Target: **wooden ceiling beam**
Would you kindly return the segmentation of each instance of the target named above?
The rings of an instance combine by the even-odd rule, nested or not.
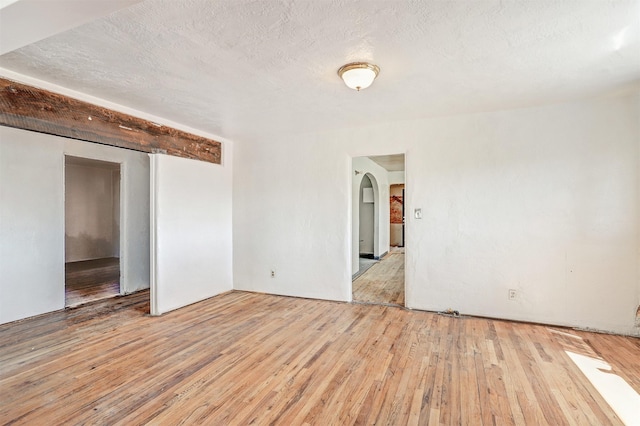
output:
[[[158,152],[180,157],[200,160],[221,165],[221,151],[222,147],[220,142],[149,121],[62,95],[9,80],[0,77],[0,125],[28,130],[149,153]]]

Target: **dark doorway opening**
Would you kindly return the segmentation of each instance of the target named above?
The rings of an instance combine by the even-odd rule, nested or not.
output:
[[[76,306],[87,302],[115,296],[121,294],[120,281],[121,272],[120,263],[120,197],[121,169],[120,164],[79,157],[65,156],[65,306]]]

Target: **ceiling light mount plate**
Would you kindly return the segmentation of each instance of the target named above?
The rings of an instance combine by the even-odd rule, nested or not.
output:
[[[347,86],[355,90],[359,91],[370,86],[379,73],[380,68],[376,65],[365,62],[353,62],[343,66],[338,70],[338,74],[343,80]]]

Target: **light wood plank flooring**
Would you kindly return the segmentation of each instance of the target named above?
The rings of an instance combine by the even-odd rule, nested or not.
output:
[[[389,304],[393,305],[404,306],[404,248],[393,248],[390,253],[372,266],[365,272],[354,280],[352,284],[353,300],[357,302],[376,304]]]
[[[75,306],[92,301],[115,296],[120,294],[120,265],[119,258],[104,258],[91,260],[74,262],[69,262],[65,264],[65,306]]]
[[[582,332],[536,325],[472,318],[457,318],[387,306],[318,301],[234,291],[158,317],[149,317],[148,292],[107,300],[6,325],[0,326],[0,422],[23,425],[46,424],[172,425],[181,424],[224,425],[228,424],[335,425],[364,424],[391,425],[417,424],[506,425],[622,424],[614,412],[564,351],[568,350],[608,362],[613,373],[640,392],[640,339]]]
[[[363,274],[371,267],[379,261],[379,260],[367,258],[360,257],[358,260],[359,260],[359,270],[352,277],[352,281],[354,280]]]

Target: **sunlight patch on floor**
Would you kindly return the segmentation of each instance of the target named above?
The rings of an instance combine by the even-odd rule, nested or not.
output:
[[[640,395],[621,377],[613,373],[610,365],[604,361],[587,356],[574,353],[569,351],[565,351],[570,358],[588,379],[605,400],[627,426],[640,426]]]

